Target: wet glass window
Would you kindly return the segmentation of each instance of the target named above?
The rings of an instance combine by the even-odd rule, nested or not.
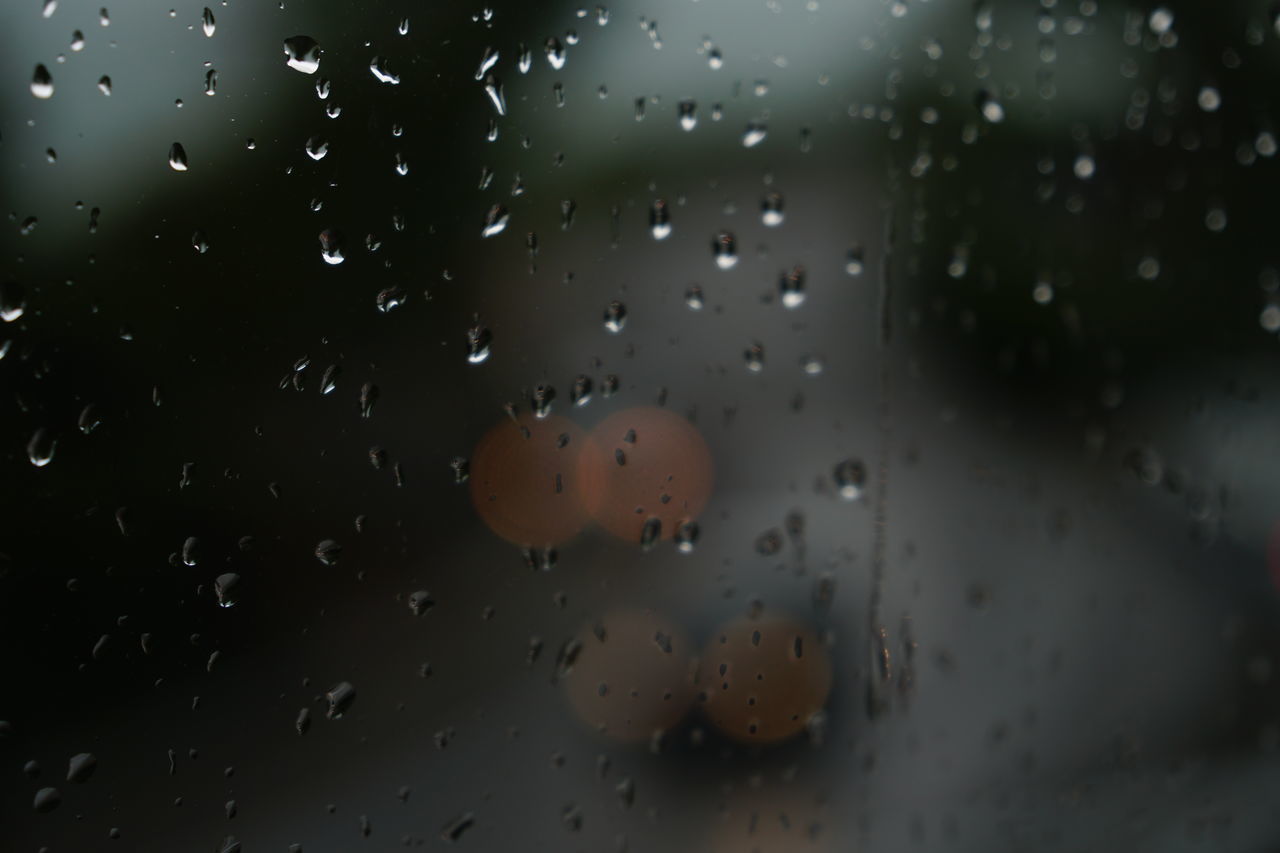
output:
[[[210,5],[14,0],[0,8],[0,200],[0,492],[0,848],[17,851],[344,851],[410,848],[488,851],[1271,851],[1280,846],[1280,485],[1280,252],[1277,248],[1280,10],[1267,3],[1086,0],[611,0],[607,5],[218,0]]]

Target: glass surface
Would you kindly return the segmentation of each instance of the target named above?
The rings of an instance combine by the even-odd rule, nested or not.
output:
[[[1138,5],[1101,0],[707,0],[595,5],[226,0],[213,6],[25,0],[0,5],[0,198],[0,399],[5,531],[0,541],[0,849],[238,852],[439,849],[558,851],[1273,851],[1279,846],[1280,420],[1277,126],[1280,14],[1263,2]]]

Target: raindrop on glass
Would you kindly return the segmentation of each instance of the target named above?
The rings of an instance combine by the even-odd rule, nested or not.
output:
[[[171,146],[168,159],[169,166],[175,171],[184,172],[188,170],[188,161],[186,152],[181,143],[175,141]]]
[[[289,67],[306,74],[314,74],[318,69],[322,52],[318,43],[308,36],[300,35],[284,39],[283,48],[286,59],[286,63]]]
[[[491,237],[501,233],[506,227],[510,218],[507,209],[501,205],[495,204],[488,211],[485,216],[482,231],[482,237]]]
[[[613,300],[605,308],[603,319],[605,329],[611,333],[616,334],[620,333],[625,326],[627,313],[625,305],[617,300]]]
[[[36,98],[43,99],[48,99],[54,94],[54,87],[52,78],[47,68],[42,64],[36,64],[30,88],[31,92]]]
[[[730,231],[720,231],[712,241],[713,255],[716,266],[722,270],[732,269],[738,263],[738,256],[736,246],[736,239]]]
[[[34,467],[43,467],[48,465],[53,459],[56,444],[56,440],[51,431],[43,427],[36,430],[27,444],[28,459]]]
[[[833,479],[837,493],[842,500],[849,501],[857,501],[863,494],[866,478],[866,470],[861,461],[851,458],[847,458],[836,465],[833,470]]]
[[[654,240],[662,240],[669,236],[671,232],[669,205],[665,199],[656,199],[651,203],[650,214],[650,230]]]

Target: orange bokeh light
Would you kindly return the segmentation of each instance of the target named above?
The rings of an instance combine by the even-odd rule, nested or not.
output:
[[[583,431],[569,420],[553,415],[541,420],[523,413],[514,421],[507,419],[490,429],[477,443],[470,462],[470,492],[475,509],[490,529],[500,536],[518,545],[549,546],[570,539],[583,527],[587,519],[579,491],[579,462],[585,441]]]
[[[680,522],[696,518],[706,506],[713,488],[713,465],[710,452],[700,432],[688,420],[663,408],[639,407],[617,412],[598,424],[587,438],[579,465],[579,482],[587,513],[602,527],[625,541],[639,543],[646,521],[655,517],[662,523],[658,539],[670,539]]]
[[[827,646],[805,626],[793,620],[777,618],[741,619],[718,629],[707,644],[699,665],[698,684],[705,714],[718,729],[734,739],[754,743],[772,743],[787,739],[804,730],[811,717],[823,708],[831,688],[832,670]]]

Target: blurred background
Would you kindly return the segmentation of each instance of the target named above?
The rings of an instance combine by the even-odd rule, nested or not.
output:
[[[225,3],[188,5],[23,0],[0,7],[0,190],[9,219],[0,233],[0,445],[6,481],[0,557],[0,846],[14,850],[479,850],[1270,851],[1280,848],[1280,683],[1280,540],[1276,109],[1280,16],[1268,2],[1130,4],[1108,0],[683,0],[646,4]]]

